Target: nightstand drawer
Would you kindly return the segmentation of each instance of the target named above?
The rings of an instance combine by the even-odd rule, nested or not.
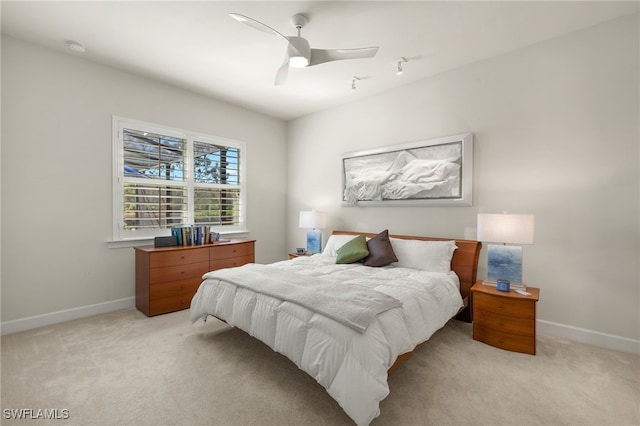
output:
[[[473,329],[473,337],[474,339],[502,349],[535,355],[535,335],[531,336],[526,336],[501,332],[485,327],[474,322]]]
[[[512,334],[524,335],[531,336],[535,336],[535,320],[532,318],[527,318],[503,315],[488,311],[485,311],[475,306],[473,320],[475,324],[489,328],[501,332],[506,332]]]
[[[473,292],[473,303],[474,309],[479,309],[483,310],[511,316],[535,319],[535,304],[533,299],[516,299],[498,296],[494,296],[479,292]]]

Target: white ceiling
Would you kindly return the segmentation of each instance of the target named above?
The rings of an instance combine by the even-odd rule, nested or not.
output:
[[[66,47],[66,40],[73,40],[85,46],[84,58],[168,83],[286,120],[362,98],[449,70],[638,11],[639,1],[504,2],[406,1],[318,1],[308,2],[236,1],[232,2],[212,1],[118,1],[44,1],[40,2],[3,0],[1,14],[2,33],[78,56]],[[274,86],[275,73],[284,58],[287,41],[238,23],[227,15],[231,12],[242,13],[266,24],[286,35],[296,35],[289,18],[296,13],[304,13],[310,20],[301,33],[315,48],[346,48],[380,46],[375,58],[331,62],[304,69],[291,69],[285,86]],[[408,60],[403,76],[395,76],[395,62],[403,56]],[[353,75],[361,79],[355,92],[350,91]]]

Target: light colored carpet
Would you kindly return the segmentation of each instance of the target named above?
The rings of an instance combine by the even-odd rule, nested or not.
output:
[[[1,342],[1,387],[2,424],[127,425],[348,425],[352,422],[318,384],[287,359],[251,337],[214,319],[191,325],[188,310],[150,318],[132,309],[4,336]],[[503,351],[472,340],[470,324],[452,321],[439,331],[389,378],[391,393],[381,404],[381,415],[371,425],[640,425],[640,357],[538,335],[538,356],[533,356]],[[7,420],[7,410],[22,408],[68,411],[68,420]]]

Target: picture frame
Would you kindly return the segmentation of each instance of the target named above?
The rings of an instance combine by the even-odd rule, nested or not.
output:
[[[473,133],[466,133],[432,139],[342,154],[342,206],[472,206],[473,154]]]

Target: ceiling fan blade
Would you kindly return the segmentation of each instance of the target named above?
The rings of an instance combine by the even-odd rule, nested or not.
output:
[[[274,84],[277,86],[282,85],[286,82],[288,74],[289,66],[289,62],[288,57],[285,57],[285,60],[276,73],[275,82]]]
[[[358,48],[350,49],[311,49],[311,56],[309,66],[315,65],[327,62],[341,60],[365,58],[370,58],[375,56],[379,48],[377,47]]]
[[[281,37],[285,39],[298,55],[303,56],[304,55],[295,40],[300,38],[298,37],[288,37],[284,35],[276,30],[261,22],[242,14],[234,13],[229,13],[229,16],[238,21],[246,25],[271,35],[276,35]]]
[[[229,16],[238,21],[244,24],[253,28],[272,35],[277,35],[282,37],[288,40],[287,37],[282,34],[276,30],[261,22],[247,16],[241,14],[235,13],[229,13]]]

